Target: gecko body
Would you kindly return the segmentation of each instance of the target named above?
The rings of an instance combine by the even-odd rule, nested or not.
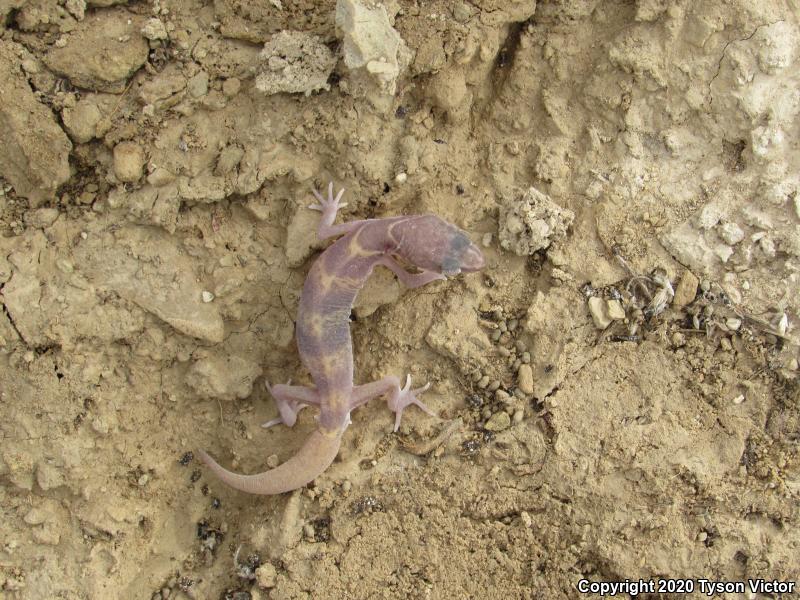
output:
[[[201,458],[221,480],[238,490],[259,494],[276,494],[296,489],[310,482],[330,465],[338,452],[342,435],[350,422],[350,412],[375,397],[388,394],[388,407],[396,413],[395,430],[399,427],[402,411],[411,403],[433,414],[418,398],[429,386],[411,389],[409,376],[402,388],[398,377],[391,376],[363,385],[354,385],[352,347],[349,322],[353,302],[374,268],[379,265],[390,268],[407,287],[416,287],[463,272],[477,271],[484,266],[484,259],[478,247],[458,228],[434,215],[404,216],[365,220],[333,225],[343,190],[334,198],[332,183],[325,198],[315,191],[318,203],[310,207],[323,212],[317,235],[319,239],[342,236],[321,254],[311,268],[304,285],[297,313],[296,336],[300,358],[313,379],[314,387],[283,385],[267,386],[276,401],[281,417],[265,425],[283,423],[292,427],[301,408],[311,405],[319,407],[318,426],[295,456],[273,469],[256,475],[242,475],[226,470],[201,450]],[[419,273],[408,273],[397,258],[417,268]]]

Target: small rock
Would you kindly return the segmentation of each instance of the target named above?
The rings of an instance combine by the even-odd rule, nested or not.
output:
[[[165,24],[159,19],[154,17],[147,20],[141,29],[141,34],[147,39],[153,41],[168,39],[168,34]]]
[[[186,88],[190,95],[195,98],[199,98],[206,95],[208,92],[209,76],[205,71],[201,71],[187,81]]]
[[[733,399],[732,402],[737,405],[743,403],[745,399],[745,397],[742,393]]]
[[[726,320],[726,326],[732,331],[737,331],[740,327],[742,323],[741,319],[732,317]]]
[[[62,120],[66,130],[70,137],[77,143],[86,143],[93,139],[97,134],[97,125],[102,120],[103,116],[97,104],[90,99],[82,99],[73,107],[67,108],[66,106],[62,111]]]
[[[255,572],[257,585],[264,589],[269,589],[275,587],[277,580],[277,570],[271,563],[264,563],[257,568]]]
[[[534,384],[533,373],[531,365],[526,363],[520,365],[518,372],[518,384],[520,389],[524,394],[529,395],[533,394],[534,390]]]
[[[730,258],[735,250],[731,246],[724,244],[719,244],[714,248],[714,252],[721,262],[726,263]]]
[[[24,215],[24,221],[29,227],[38,228],[43,228],[48,227],[54,223],[58,217],[59,211],[54,208],[41,208],[29,212]]]
[[[699,282],[698,278],[690,271],[685,270],[675,290],[675,294],[673,300],[673,307],[680,308],[689,304],[693,301],[697,293]]]
[[[65,481],[62,472],[54,466],[46,462],[42,461],[37,465],[36,474],[36,479],[41,489],[45,491],[59,487],[65,484]]]
[[[147,176],[147,182],[155,187],[162,187],[174,181],[176,177],[172,172],[162,167],[157,167]]]
[[[235,77],[232,77],[225,80],[222,85],[222,92],[226,97],[231,98],[239,93],[241,86],[241,80]]]
[[[302,93],[309,95],[316,90],[329,90],[328,78],[336,65],[337,59],[320,37],[303,32],[286,30],[277,33],[266,43],[260,55],[263,64],[262,71],[257,75],[255,83],[256,89],[268,95],[279,93]]]
[[[114,147],[113,156],[113,166],[115,175],[120,181],[129,183],[136,182],[142,175],[145,162],[144,152],[141,146],[135,142],[128,141],[121,142]]]
[[[495,432],[503,431],[511,426],[511,418],[507,412],[503,411],[498,412],[493,414],[485,424],[485,429]]]
[[[620,301],[615,299],[609,299],[606,303],[606,309],[608,317],[613,320],[623,320],[626,318],[626,314],[624,310]]]
[[[148,42],[139,33],[141,27],[131,13],[125,10],[110,9],[93,12],[90,17],[83,20],[71,31],[69,37],[61,36],[44,56],[44,62],[55,73],[67,77],[74,86],[94,90],[121,93],[125,90],[127,78],[137,71],[148,59]]]
[[[215,297],[213,293],[209,291],[205,290],[203,290],[201,294],[202,301],[205,303],[208,303],[213,301]]]
[[[719,235],[726,243],[732,246],[740,242],[744,239],[745,235],[744,231],[735,223],[727,222],[719,227]]]
[[[588,301],[588,307],[594,322],[597,329],[604,330],[610,325],[611,321],[606,312],[606,304],[602,298],[596,297],[591,297]]]

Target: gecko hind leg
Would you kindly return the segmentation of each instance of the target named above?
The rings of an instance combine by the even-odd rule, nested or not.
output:
[[[267,428],[277,424],[284,424],[291,427],[295,424],[298,412],[307,406],[312,405],[319,406],[320,402],[317,390],[309,387],[284,384],[277,384],[272,386],[267,382],[265,382],[265,387],[274,398],[279,411],[280,417],[273,419],[262,424],[262,427]]]
[[[373,398],[387,394],[390,394],[387,402],[389,409],[396,413],[394,431],[399,429],[402,413],[407,406],[414,404],[429,415],[436,417],[438,416],[416,397],[430,388],[430,383],[415,389],[411,389],[411,378],[408,374],[404,386],[400,388],[400,380],[394,376],[389,376],[377,381],[354,387],[351,402],[350,411],[364,404]]]

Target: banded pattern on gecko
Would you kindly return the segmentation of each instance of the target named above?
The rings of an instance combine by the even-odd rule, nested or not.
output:
[[[388,394],[388,407],[396,413],[395,432],[399,426],[403,409],[412,404],[434,415],[418,398],[430,385],[411,390],[409,375],[401,388],[399,378],[391,376],[363,385],[354,385],[352,347],[349,326],[349,319],[354,299],[376,265],[386,266],[407,286],[413,288],[463,272],[474,272],[484,267],[484,259],[479,249],[462,230],[434,215],[404,216],[363,220],[333,225],[344,189],[334,197],[331,182],[326,199],[314,189],[318,203],[309,207],[323,212],[316,236],[321,240],[336,236],[342,236],[321,254],[308,273],[299,304],[296,326],[297,345],[301,359],[313,379],[314,387],[283,385],[267,386],[279,409],[280,417],[264,426],[280,423],[293,426],[299,411],[307,405],[319,406],[318,426],[295,456],[273,469],[254,475],[242,475],[226,470],[203,451],[198,451],[205,463],[222,481],[239,490],[256,494],[278,494],[299,488],[313,480],[331,464],[338,452],[342,435],[350,422],[350,412],[373,398]],[[399,257],[421,271],[415,274],[408,273],[394,257]]]

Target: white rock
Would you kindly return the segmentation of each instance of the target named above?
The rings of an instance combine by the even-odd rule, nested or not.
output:
[[[549,247],[554,240],[564,237],[575,216],[573,212],[558,205],[546,195],[531,187],[520,197],[506,197],[500,210],[499,229],[498,236],[501,247],[520,256],[532,255],[539,250]]]
[[[728,245],[723,244],[719,244],[714,248],[714,252],[717,256],[723,263],[727,263],[734,251],[732,247]]]
[[[401,36],[392,26],[386,7],[361,0],[338,0],[336,5],[335,20],[337,29],[343,37],[344,62],[354,80],[350,83],[364,95],[370,97],[374,93],[391,96],[395,95],[397,79],[410,63],[411,54]]]
[[[727,222],[718,227],[720,237],[728,244],[732,246],[740,242],[744,239],[745,235],[744,231],[735,223]]]

